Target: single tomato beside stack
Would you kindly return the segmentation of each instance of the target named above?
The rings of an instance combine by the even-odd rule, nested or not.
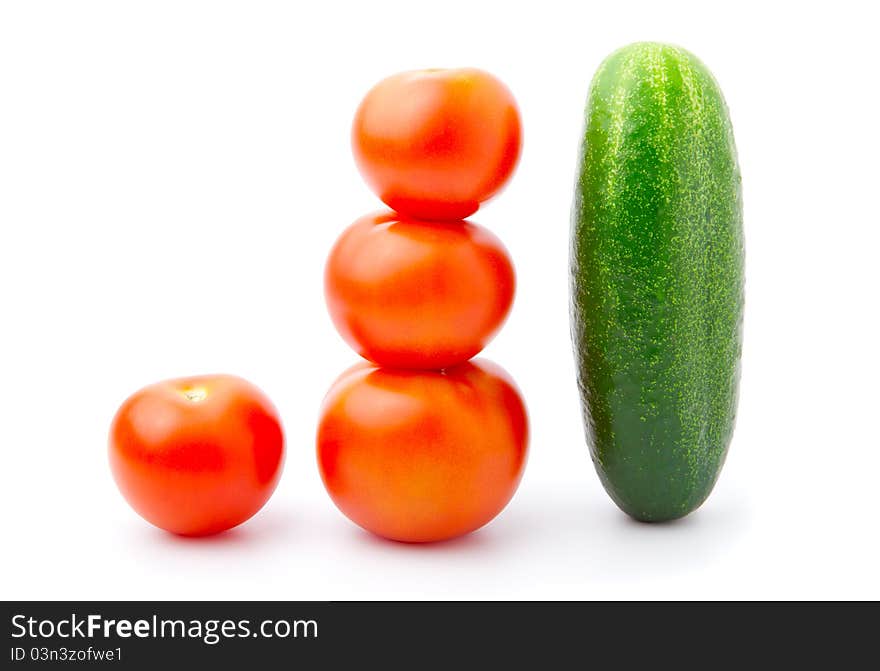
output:
[[[227,375],[212,375],[173,379],[147,386],[129,397],[118,410],[112,422],[109,440],[109,456],[112,473],[122,494],[136,512],[152,524],[173,533],[190,536],[210,535],[233,527],[252,517],[269,499],[280,478],[284,453],[284,438],[280,419],[272,403],[257,387],[238,377]]]
[[[342,374],[325,398],[317,435],[318,468],[332,500],[347,517],[369,531],[397,541],[428,542],[453,538],[483,526],[503,510],[518,486],[526,459],[529,427],[524,403],[513,382],[501,368],[486,361],[470,361],[500,329],[512,305],[515,286],[514,268],[503,245],[493,234],[475,223],[463,220],[501,189],[512,174],[520,154],[521,126],[516,104],[508,89],[492,75],[476,69],[410,71],[384,79],[367,94],[357,111],[352,130],[353,151],[361,174],[382,200],[395,210],[361,217],[343,233],[331,251],[325,271],[325,293],[332,320],[347,343],[369,361]]]

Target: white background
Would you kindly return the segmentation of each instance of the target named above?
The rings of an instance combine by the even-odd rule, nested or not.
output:
[[[878,22],[867,3],[726,4],[658,2],[182,2],[5,2],[0,11],[0,499],[3,513],[1,598],[335,599],[386,598],[880,598],[877,276],[878,226]],[[512,316],[485,354],[511,371],[529,403],[533,434],[529,466],[518,494],[497,521],[469,537],[436,546],[410,546],[373,539],[339,514],[323,490],[314,459],[314,434],[321,398],[335,376],[357,359],[336,334],[324,307],[321,284],[323,261],[334,239],[351,220],[380,206],[354,168],[349,146],[350,119],[364,91],[384,76],[403,69],[463,65],[483,67],[506,81],[521,104],[526,140],[520,168],[505,192],[473,217],[503,238],[517,265],[519,290]],[[648,526],[633,522],[616,509],[599,485],[583,439],[569,338],[567,284],[569,209],[584,100],[590,78],[605,54],[643,38],[675,42],[697,53],[714,72],[727,96],[738,141],[744,186],[747,251],[747,299],[740,415],[729,459],[715,492],[699,511],[678,523]],[[152,528],[131,511],[116,490],[106,462],[106,433],[115,408],[131,391],[158,379],[202,372],[231,372],[250,378],[275,399],[289,438],[286,470],[276,494],[257,517],[234,531],[206,540],[182,540]]]

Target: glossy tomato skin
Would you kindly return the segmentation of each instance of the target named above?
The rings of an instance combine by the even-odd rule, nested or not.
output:
[[[122,494],[133,508],[149,522],[172,533],[190,536],[214,534],[236,526],[253,516],[271,496],[280,477],[284,454],[284,438],[280,419],[272,403],[257,387],[238,377],[226,375],[212,375],[166,380],[141,389],[126,400],[116,413],[110,429],[109,458],[112,472]]]
[[[509,312],[515,292],[515,273],[509,256],[501,241],[486,229],[470,222],[429,222],[402,218],[391,211],[364,216],[343,232],[329,255],[325,273],[325,294],[329,311],[336,327],[348,344],[362,356],[378,364],[391,367],[438,369],[464,362],[479,353],[500,328]]]
[[[513,96],[504,84],[487,72],[470,68],[403,72],[382,80],[367,93],[356,113],[352,129],[352,148],[359,170],[371,188],[385,203],[398,212],[421,219],[444,220],[463,219],[477,211],[481,203],[498,193],[512,175],[520,155],[522,134],[519,110]]]
[[[318,466],[326,488],[335,504],[348,518],[368,531],[392,540],[417,543],[446,540],[474,531],[489,522],[504,508],[516,490],[526,462],[529,426],[524,403],[514,383],[498,365],[479,359],[442,371],[419,371],[379,368],[363,362],[346,372],[333,384],[324,401],[317,437]]]

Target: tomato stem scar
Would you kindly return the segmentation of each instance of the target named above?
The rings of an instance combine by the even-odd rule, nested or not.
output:
[[[199,402],[204,401],[207,397],[207,391],[203,388],[192,388],[183,390],[182,395],[188,400],[192,402]]]

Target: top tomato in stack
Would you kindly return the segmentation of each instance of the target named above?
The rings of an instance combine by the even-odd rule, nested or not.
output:
[[[343,337],[358,353],[379,365],[402,368],[440,369],[466,361],[482,350],[504,322],[514,298],[515,280],[512,262],[502,243],[488,230],[462,219],[476,212],[481,204],[499,192],[511,176],[521,151],[521,124],[517,104],[507,87],[489,73],[471,68],[398,73],[380,82],[366,95],[356,114],[352,131],[352,144],[357,165],[368,184],[393,211],[379,212],[359,219],[342,234],[331,252],[326,268],[325,289],[330,315]]]
[[[462,219],[476,212],[481,204],[499,192],[513,172],[521,150],[521,122],[515,100],[504,84],[490,74],[477,69],[463,69],[405,72],[386,78],[369,91],[357,111],[352,130],[352,145],[357,164],[366,181],[385,203],[399,214],[425,220],[452,221]]]

